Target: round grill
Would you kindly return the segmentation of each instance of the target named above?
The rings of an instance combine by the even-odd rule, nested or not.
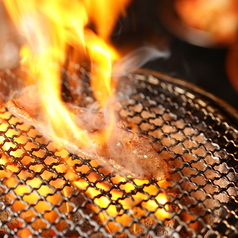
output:
[[[0,110],[0,206],[0,237],[141,237],[160,237],[169,238],[192,237],[196,238],[237,237],[238,233],[237,170],[238,148],[238,113],[223,102],[199,89],[182,81],[142,69],[120,79],[117,92],[121,105],[118,112],[121,119],[128,127],[150,138],[151,143],[158,153],[166,162],[170,169],[170,176],[166,181],[142,180],[129,177],[124,177],[96,161],[70,154],[67,150],[60,148],[53,142],[46,139],[33,127],[26,124],[11,114],[4,106],[4,97],[2,97],[2,106]],[[63,81],[63,98],[77,103],[74,78],[64,72]],[[7,89],[6,81],[16,80],[18,74],[7,71],[1,74],[1,85]],[[91,97],[81,92],[80,103],[85,105],[93,101]],[[80,75],[88,76],[84,70],[80,69]],[[86,82],[84,88],[89,88]]]

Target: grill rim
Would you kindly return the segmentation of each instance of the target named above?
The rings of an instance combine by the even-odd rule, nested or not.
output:
[[[199,95],[206,100],[214,103],[215,108],[222,112],[223,115],[228,116],[230,120],[231,119],[233,123],[237,124],[238,122],[238,110],[233,107],[228,103],[227,102],[202,88],[192,83],[179,78],[173,77],[161,72],[148,69],[144,68],[140,68],[142,69],[138,69],[133,73],[138,74],[148,75],[154,77],[156,80],[161,81],[165,81],[170,83],[174,85],[173,86],[177,85],[181,87],[182,86],[185,90],[194,92]],[[156,84],[152,82],[153,84],[157,85],[159,84]]]

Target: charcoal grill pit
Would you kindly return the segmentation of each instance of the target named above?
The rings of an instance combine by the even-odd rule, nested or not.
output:
[[[126,125],[136,125],[136,130],[150,138],[154,148],[166,161],[170,168],[170,178],[165,182],[150,181],[142,183],[132,178],[121,177],[115,172],[103,165],[99,165],[89,159],[79,157],[59,148],[55,143],[49,141],[31,126],[24,123],[12,115],[4,106],[5,97],[1,97],[2,105],[0,112],[0,154],[0,237],[68,237],[147,237],[181,238],[186,237],[207,238],[224,237],[235,238],[238,234],[238,198],[237,194],[238,170],[238,115],[236,111],[218,99],[200,89],[182,81],[157,73],[145,70],[139,70],[124,77],[120,81],[117,94],[122,106],[118,113]],[[68,79],[63,82],[65,91],[63,95],[64,100],[73,99],[78,104],[74,91],[75,83],[68,72],[64,72]],[[1,73],[0,85],[7,87],[7,81],[17,81],[16,85],[21,86],[19,72],[6,71]],[[85,106],[93,101],[90,92],[82,93],[84,101],[79,101]],[[128,208],[122,205],[126,200],[134,201],[136,196],[142,197],[141,201],[132,205]],[[160,195],[165,195],[169,199],[160,205],[155,198]],[[106,218],[106,214],[112,207],[117,213]],[[157,208],[166,213],[165,217],[158,218]],[[144,205],[152,200],[157,209]],[[80,76],[87,75],[83,69],[77,68]],[[100,199],[106,199],[105,204],[97,205]],[[92,191],[97,191],[96,196],[90,196]],[[1,94],[9,94],[8,89]],[[84,88],[88,88],[87,81]],[[131,186],[126,189],[126,184]],[[148,189],[153,187],[152,192]]]

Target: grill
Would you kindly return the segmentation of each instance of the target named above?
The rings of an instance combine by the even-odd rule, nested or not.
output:
[[[128,237],[162,237],[166,238],[195,237],[207,238],[224,237],[235,238],[238,234],[238,202],[237,198],[238,142],[238,113],[223,102],[209,94],[187,83],[158,73],[141,70],[121,78],[118,86],[117,95],[121,104],[118,111],[121,120],[130,128],[134,127],[142,134],[149,137],[153,146],[170,167],[170,176],[166,181],[140,180],[129,177],[124,177],[105,165],[99,164],[93,160],[72,154],[43,137],[33,126],[26,124],[11,114],[3,104],[7,95],[23,85],[20,79],[28,72],[23,70],[1,72],[2,104],[0,111],[1,122],[0,127],[0,237]],[[80,99],[76,89],[78,82],[73,74],[66,71],[62,72],[63,98],[85,107],[94,102],[88,84],[88,74],[84,69],[76,67],[77,75],[84,78],[85,91],[80,93]]]

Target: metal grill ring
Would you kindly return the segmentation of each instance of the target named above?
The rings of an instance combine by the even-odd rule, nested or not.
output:
[[[238,117],[237,112],[215,97],[185,82],[156,73],[145,70],[141,70],[120,79],[117,95],[121,103],[119,115],[129,128],[132,123],[139,132],[149,137],[154,148],[166,161],[170,168],[170,179],[166,181],[140,181],[130,178],[123,177],[92,160],[71,154],[67,150],[61,149],[54,143],[47,140],[33,127],[24,123],[7,111],[4,105],[4,97],[1,98],[2,105],[0,113],[0,237],[132,237],[162,237],[166,238],[191,237],[205,238],[226,237],[233,238],[238,236],[238,201],[237,197],[238,171]],[[0,84],[6,86],[6,80],[15,80],[17,73],[1,72]],[[74,99],[71,78],[68,72],[68,91]],[[156,198],[166,196],[167,200],[160,204]],[[90,95],[84,103],[91,102]],[[85,73],[81,68],[80,75]],[[132,203],[139,198],[139,202]]]

